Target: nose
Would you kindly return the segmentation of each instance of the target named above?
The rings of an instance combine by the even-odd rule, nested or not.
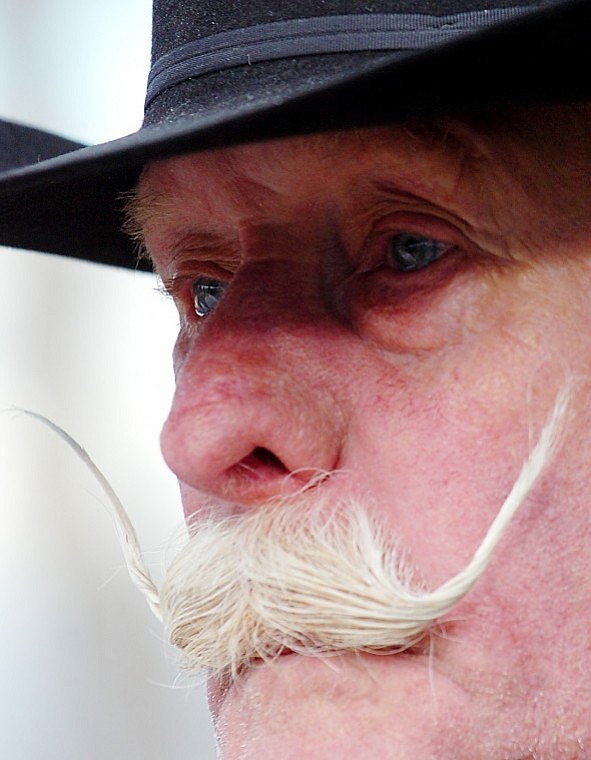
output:
[[[343,340],[343,327],[323,309],[301,266],[270,262],[255,262],[239,271],[211,316],[196,336],[184,335],[177,370],[177,383],[173,404],[161,436],[163,456],[182,484],[199,492],[245,506],[299,489],[338,467],[344,435],[344,407],[333,371],[338,373],[330,357],[335,355],[335,342]]]

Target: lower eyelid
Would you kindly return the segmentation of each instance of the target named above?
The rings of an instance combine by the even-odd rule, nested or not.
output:
[[[459,272],[467,270],[467,263],[462,251],[456,245],[450,251],[431,264],[423,268],[408,272],[398,272],[385,262],[364,270],[358,270],[348,278],[344,285],[345,300],[355,312],[361,309],[370,309],[380,304],[389,304],[393,307],[405,309],[412,303],[419,308],[419,303],[428,304],[429,298],[450,283]]]
[[[401,272],[397,272],[396,268],[389,262],[391,241],[399,233],[392,233],[380,241],[379,244],[372,249],[365,251],[356,270],[356,274],[360,274],[369,273],[383,268],[394,274],[400,274],[408,277],[434,266],[443,259],[451,255],[462,253],[462,247],[454,242],[432,238],[443,245],[444,249],[438,257],[432,262],[423,268],[415,271]]]

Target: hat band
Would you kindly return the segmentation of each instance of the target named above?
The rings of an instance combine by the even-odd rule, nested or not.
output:
[[[397,13],[339,15],[286,20],[226,31],[189,42],[169,51],[153,64],[148,80],[146,106],[166,89],[191,78],[234,67],[281,59],[321,54],[379,51],[400,51],[421,49],[450,41],[460,36],[532,11],[530,7],[497,8],[441,16]]]

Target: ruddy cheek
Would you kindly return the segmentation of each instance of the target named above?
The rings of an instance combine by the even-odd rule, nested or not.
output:
[[[462,309],[452,308],[442,303],[442,297],[434,298],[421,292],[401,295],[389,292],[387,298],[378,298],[372,305],[361,304],[353,309],[353,319],[356,331],[362,336],[388,352],[404,354],[419,354],[440,349],[461,342],[465,329],[461,316]]]
[[[350,294],[350,313],[355,329],[359,335],[369,340],[383,350],[394,353],[419,355],[462,343],[468,335],[480,333],[489,322],[486,289],[473,273],[456,273],[450,271],[437,279],[426,277],[421,278],[375,274],[356,284]]]
[[[373,309],[371,313],[365,313],[355,322],[360,333],[379,347],[389,352],[399,354],[417,354],[438,350],[450,344],[455,344],[461,341],[462,331],[460,325],[450,324],[448,319],[445,324],[430,316],[422,320],[416,319],[412,313],[402,311],[392,307],[383,306]]]

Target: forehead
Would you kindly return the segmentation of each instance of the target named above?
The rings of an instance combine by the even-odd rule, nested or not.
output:
[[[154,162],[145,170],[140,186],[140,195],[149,196],[151,187],[158,187],[160,197],[189,193],[193,195],[207,193],[213,183],[216,187],[216,193],[225,185],[227,199],[232,199],[232,191],[243,201],[243,193],[255,193],[254,204],[260,199],[260,194],[267,196],[289,188],[291,196],[309,192],[309,185],[322,177],[334,189],[339,184],[352,181],[362,173],[384,166],[389,171],[394,169],[401,180],[416,180],[419,167],[442,168],[444,164],[451,164],[462,150],[449,136],[417,129],[388,127],[356,130],[283,139],[251,144]],[[435,181],[438,175],[433,173],[430,180]]]
[[[464,171],[467,152],[477,149],[455,139],[452,135],[433,130],[389,127],[299,137],[258,143],[153,162],[143,173],[132,210],[136,224],[146,237],[170,227],[241,226],[257,219],[299,216],[320,205],[344,209],[362,198],[367,201],[386,186],[398,192],[419,198],[443,198],[451,196],[457,190],[458,174]]]
[[[296,219],[320,205],[337,207],[345,214],[358,202],[379,204],[383,189],[438,206],[445,213],[458,214],[469,223],[487,224],[487,218],[494,218],[497,208],[506,208],[508,217],[533,206],[549,225],[559,214],[588,217],[589,192],[586,179],[591,161],[588,117],[575,119],[571,109],[557,108],[553,111],[529,109],[506,116],[474,121],[447,120],[435,123],[353,130],[256,143],[158,161],[146,167],[131,206],[132,224],[145,238],[172,230],[230,227],[292,215]],[[514,224],[526,225],[525,213]]]

